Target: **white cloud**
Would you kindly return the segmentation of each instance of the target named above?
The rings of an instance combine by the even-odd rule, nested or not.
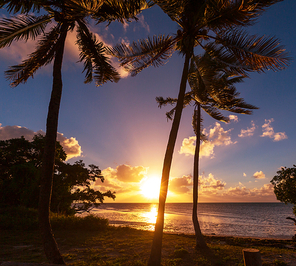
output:
[[[249,127],[245,130],[246,129],[241,129],[241,133],[237,136],[240,137],[244,137],[253,136],[254,132],[256,128],[255,124],[252,120],[251,123],[252,127],[250,129]]]
[[[1,122],[0,125],[0,139],[3,140],[7,140],[13,138],[18,138],[22,136],[26,139],[30,141],[33,139],[34,135],[38,134],[45,135],[44,131],[40,130],[36,132],[25,127],[17,126],[4,126],[3,128]],[[81,156],[82,152],[81,147],[76,139],[72,137],[68,138],[67,138],[61,133],[57,133],[57,140],[59,141],[67,155],[67,160],[68,160],[74,157],[78,157]]]
[[[261,137],[268,137],[272,139],[274,140],[272,141],[280,141],[288,138],[285,132],[279,132],[275,133],[273,128],[270,124],[275,121],[274,120],[273,118],[269,119],[265,119],[265,123],[262,125],[263,135],[262,133]]]
[[[214,148],[217,146],[226,146],[231,144],[235,144],[237,142],[233,142],[230,135],[231,129],[226,131],[222,128],[220,123],[216,122],[214,128],[212,128],[207,132],[205,129],[203,133],[207,136],[207,141],[203,141],[200,147],[200,158],[214,156]],[[194,155],[196,138],[197,137],[193,136],[188,138],[184,138],[182,145],[179,152],[181,154],[190,155]]]
[[[229,115],[230,122],[231,121],[238,122],[239,121],[238,116],[234,115]]]
[[[265,178],[265,174],[261,171],[258,171],[254,173],[253,176],[255,179],[264,179]]]

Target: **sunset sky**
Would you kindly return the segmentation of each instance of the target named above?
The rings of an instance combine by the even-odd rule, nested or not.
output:
[[[117,83],[108,83],[96,88],[95,83],[84,85],[83,64],[77,63],[79,52],[75,42],[75,32],[68,35],[63,66],[63,93],[59,120],[58,137],[67,152],[70,164],[81,159],[86,163],[98,165],[105,177],[105,183],[98,181],[94,186],[102,191],[109,190],[115,191],[117,196],[115,202],[157,202],[164,155],[171,124],[166,118],[165,113],[170,107],[159,109],[155,100],[156,96],[177,97],[184,59],[176,52],[164,66],[158,68],[148,67],[135,77],[130,77],[121,69],[122,79]],[[252,34],[276,36],[285,47],[292,59],[289,67],[285,70],[278,72],[269,71],[263,74],[254,73],[237,88],[246,102],[259,107],[251,116],[223,113],[230,116],[231,122],[227,124],[216,121],[203,112],[203,128],[209,140],[201,145],[200,174],[200,202],[261,202],[276,201],[270,181],[282,166],[292,167],[296,162],[296,124],[295,120],[296,108],[296,68],[295,57],[296,31],[295,26],[296,0],[286,0],[271,7],[263,14],[255,25],[246,29]],[[19,64],[34,48],[34,41],[14,43],[11,47],[0,50],[1,69],[0,82],[0,140],[23,136],[30,140],[35,133],[44,133],[48,106],[52,83],[52,65],[45,66],[37,72],[34,79],[30,78],[27,83],[12,89],[3,75],[8,66]],[[192,106],[184,110],[175,150],[170,179],[168,202],[192,202],[192,193],[193,155],[195,140],[191,124]],[[91,24],[91,28],[100,40],[111,46],[123,41],[127,43],[152,35],[175,33],[178,28],[157,6],[140,13],[138,22],[125,24],[113,23],[109,26]],[[1,16],[8,16],[2,9]],[[114,64],[118,67],[118,63],[113,59]]]

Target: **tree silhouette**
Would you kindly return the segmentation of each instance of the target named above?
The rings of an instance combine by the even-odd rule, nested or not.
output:
[[[23,1],[13,0],[9,1],[3,0],[0,4],[0,8],[4,7],[11,13],[17,14],[9,18],[0,19],[0,48],[10,46],[12,42],[22,40],[35,39],[40,35],[35,51],[19,65],[13,66],[6,72],[6,76],[11,82],[11,86],[16,86],[27,81],[41,67],[53,62],[53,83],[47,118],[45,143],[40,186],[39,207],[39,222],[45,253],[50,263],[65,264],[52,233],[49,218],[49,213],[54,165],[55,147],[57,132],[59,110],[62,92],[62,66],[65,42],[68,32],[76,30],[77,44],[80,51],[80,62],[84,62],[85,84],[95,80],[97,86],[109,81],[116,82],[121,78],[118,73],[112,66],[106,54],[106,49],[103,43],[97,40],[95,34],[91,33],[88,27],[88,18],[94,19],[98,23],[106,21],[110,22],[116,20],[121,22],[125,19],[134,19],[137,13],[148,6],[146,2],[141,0],[118,1],[70,0],[29,0]],[[32,10],[40,15],[31,14]],[[49,23],[53,25],[50,29]]]
[[[236,90],[235,84],[242,82],[244,76],[239,75],[235,72],[232,72],[228,65],[212,59],[206,52],[201,56],[197,55],[192,58],[188,76],[188,82],[191,88],[191,91],[185,94],[183,108],[184,108],[193,104],[194,108],[192,119],[192,124],[196,139],[196,143],[194,155],[193,182],[193,200],[192,219],[194,227],[196,240],[196,248],[201,248],[205,249],[208,248],[201,232],[197,214],[198,196],[199,172],[199,164],[200,144],[201,140],[206,141],[206,137],[202,134],[202,122],[201,109],[202,109],[213,118],[219,121],[225,122],[229,122],[229,118],[221,113],[220,110],[227,110],[235,113],[250,114],[252,109],[258,109],[255,106],[245,103],[242,98],[238,98],[239,94]],[[168,104],[175,105],[178,99],[174,98],[169,98],[157,97],[156,99],[160,107]],[[166,115],[168,119],[172,120],[176,108],[172,108]]]
[[[216,58],[229,65],[233,71],[243,74],[249,71],[263,72],[270,69],[276,70],[283,69],[288,63],[288,59],[278,40],[273,38],[248,35],[241,27],[252,25],[256,19],[265,9],[282,0],[203,0],[199,1],[191,0],[155,0],[154,2],[174,21],[178,24],[179,28],[175,34],[166,36],[160,35],[133,43],[129,46],[122,44],[110,49],[110,53],[118,57],[122,65],[134,75],[150,65],[161,66],[176,50],[185,57],[177,103],[164,159],[161,182],[157,220],[150,257],[148,265],[158,266],[161,262],[161,253],[165,206],[167,194],[171,164],[182,112],[190,62],[194,54],[194,48],[198,46],[206,51],[212,58]]]

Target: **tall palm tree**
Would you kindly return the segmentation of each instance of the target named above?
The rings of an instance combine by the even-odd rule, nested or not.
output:
[[[157,66],[162,65],[175,51],[179,51],[184,57],[184,63],[177,102],[164,160],[163,167],[159,200],[158,213],[152,247],[148,265],[160,265],[165,206],[171,165],[175,143],[181,118],[190,62],[194,54],[194,48],[198,46],[203,49],[213,58],[217,58],[239,73],[243,74],[249,71],[263,72],[270,69],[276,70],[283,69],[288,63],[288,59],[279,41],[273,38],[253,36],[248,35],[241,27],[253,24],[258,16],[268,7],[282,0],[199,0],[155,0],[154,2],[174,21],[178,23],[179,28],[176,34],[164,36],[164,35],[134,42],[129,46],[122,44],[110,50],[110,53],[118,57],[122,65],[134,75],[150,65]]]
[[[0,48],[8,47],[13,41],[35,39],[40,36],[35,51],[29,55],[28,59],[24,60],[21,64],[12,67],[5,73],[12,86],[16,86],[27,81],[41,67],[53,62],[53,80],[51,97],[49,105],[46,127],[45,145],[40,186],[39,209],[39,222],[45,253],[50,263],[65,264],[52,233],[49,218],[49,211],[52,187],[52,182],[54,167],[55,147],[57,132],[59,110],[62,92],[62,66],[65,42],[68,32],[76,29],[77,35],[77,42],[80,52],[80,62],[84,62],[85,84],[95,80],[97,86],[109,81],[117,82],[120,77],[117,71],[112,66],[106,54],[106,49],[103,43],[98,41],[95,36],[88,28],[88,18],[94,19],[98,23],[106,21],[110,22],[116,20],[121,22],[125,19],[135,19],[137,14],[143,9],[148,7],[146,1],[138,0],[120,1],[110,0],[59,0],[29,0],[23,1],[15,0],[0,2],[0,7],[4,7],[11,13],[17,14],[9,18],[0,19]],[[31,10],[40,15],[31,14]],[[47,26],[52,23],[52,28]]]
[[[241,82],[245,76],[239,75],[231,70],[228,65],[221,63],[221,61],[214,60],[206,53],[201,56],[194,56],[191,61],[188,78],[188,81],[191,88],[191,91],[185,94],[183,108],[188,107],[193,101],[194,109],[192,120],[192,124],[196,139],[196,143],[194,157],[193,180],[193,200],[192,219],[194,227],[196,240],[196,248],[206,249],[207,245],[203,237],[198,220],[197,211],[198,200],[199,168],[199,162],[200,144],[201,140],[206,140],[205,136],[202,133],[202,125],[201,109],[202,109],[213,118],[219,121],[225,122],[229,122],[229,118],[222,114],[219,110],[227,110],[235,113],[246,114],[251,114],[251,109],[258,109],[255,106],[245,103],[242,98],[238,98],[239,94],[236,90],[235,84]],[[177,98],[169,98],[157,97],[156,99],[160,107],[169,104],[173,105],[177,103]],[[165,114],[168,119],[172,120],[175,111],[175,107]]]

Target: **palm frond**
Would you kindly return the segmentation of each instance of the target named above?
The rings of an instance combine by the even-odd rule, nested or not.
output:
[[[24,1],[16,0],[1,0],[0,4],[0,8],[4,7],[4,5],[6,9],[9,13],[13,13],[15,14],[19,12],[23,14],[32,11],[32,12],[36,11],[40,11],[41,7],[41,1],[39,0],[28,0]]]
[[[109,1],[104,1],[104,3],[101,7],[101,8],[97,10],[98,11],[94,13],[93,18],[97,20],[97,24],[98,23],[106,21],[111,22],[116,20],[122,23],[126,20],[133,19],[137,20],[137,14],[138,14],[143,10],[149,8],[153,5],[153,1],[137,0],[107,0]]]
[[[263,72],[271,69],[275,71],[283,69],[288,65],[290,59],[285,51],[284,47],[280,44],[279,40],[271,37],[267,37],[263,36],[259,37],[255,35],[248,35],[246,32],[239,30],[224,32],[216,38],[216,42],[224,46],[225,50],[226,50],[235,56],[246,69],[259,72]]]
[[[7,79],[12,81],[11,86],[15,87],[21,83],[25,83],[29,77],[33,77],[34,73],[41,67],[48,64],[52,61],[54,57],[57,44],[60,34],[60,25],[58,24],[57,26],[53,27],[49,33],[45,34],[43,38],[39,40],[35,51],[29,55],[29,58],[25,60],[19,65],[11,66],[5,73]]]
[[[51,20],[52,16],[46,15],[41,16],[37,17],[33,15],[19,15],[8,19],[4,18],[0,20],[0,48],[7,47],[5,46],[10,46],[13,41],[23,40],[27,41],[30,38],[34,40],[37,36],[44,32],[46,26]]]
[[[144,40],[139,40],[138,42],[134,42],[129,46],[123,43],[112,48],[109,48],[109,54],[119,58],[122,66],[124,66],[127,71],[131,72],[131,75],[134,76],[145,68],[151,65],[157,67],[164,64],[171,56],[174,51],[174,47],[177,39],[174,39],[170,36],[158,35],[160,36],[153,36],[153,39],[149,38]]]
[[[248,76],[246,71],[252,71],[252,69],[243,63],[239,61],[237,57],[232,53],[231,53],[223,46],[214,42],[209,42],[203,46],[203,48],[205,52],[210,58],[210,59],[215,61],[216,63],[221,65],[226,70],[234,74],[235,75],[242,75],[246,77]]]
[[[154,0],[154,4],[155,3],[174,21],[179,21],[182,17],[185,10],[186,5],[191,1],[187,0],[169,0],[171,1],[163,0]]]
[[[110,63],[109,59],[106,55],[106,49],[103,43],[97,41],[95,35],[89,32],[89,31],[85,24],[79,21],[79,26],[77,30],[77,43],[79,47],[80,51],[80,62],[84,62],[84,68],[83,72],[87,71],[86,74],[85,83],[88,83],[95,79],[97,87],[98,86],[108,81],[116,82],[120,79],[120,75]]]
[[[206,2],[207,4],[205,12],[205,16],[204,22],[207,26],[213,30],[218,29],[222,29],[231,28],[234,26],[246,26],[253,25],[260,14],[273,4],[284,0],[243,0],[245,1],[239,0],[230,1],[228,0],[221,0],[217,1],[211,0]]]
[[[225,116],[220,112],[219,113],[218,108],[216,108],[210,105],[201,105],[202,109],[212,117],[217,120],[219,121],[228,123],[229,122],[229,118]]]
[[[171,98],[169,97],[165,99],[164,98],[160,96],[161,97],[156,97],[156,100],[158,104],[158,107],[161,108],[162,106],[166,106],[168,104],[172,105],[176,103],[177,101],[177,99],[175,98]]]
[[[102,6],[104,2],[104,0],[96,0],[98,1],[90,0],[65,0],[63,6],[62,5],[63,13],[64,13],[66,17],[73,18],[83,18],[87,16],[90,16],[96,13]]]

